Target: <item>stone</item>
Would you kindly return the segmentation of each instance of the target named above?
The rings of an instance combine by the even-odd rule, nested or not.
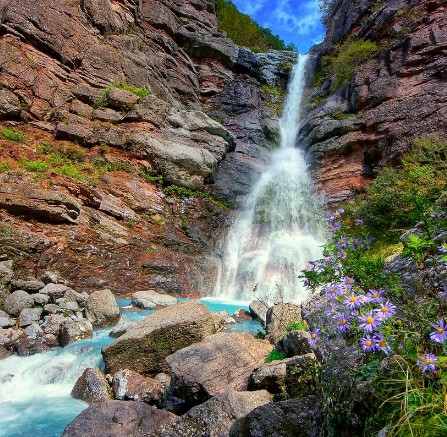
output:
[[[17,290],[6,297],[4,304],[4,311],[11,316],[18,317],[21,311],[26,308],[32,308],[34,304],[33,298],[26,292],[22,290]]]
[[[20,99],[12,92],[6,88],[1,87],[0,90],[0,118],[4,118],[17,117],[20,113],[21,109],[20,104]]]
[[[60,298],[64,297],[65,293],[71,288],[63,284],[49,283],[38,292],[41,294],[48,295],[51,301],[51,302],[56,303],[56,300]]]
[[[6,312],[0,310],[0,328],[7,328],[11,327],[14,323]]]
[[[252,316],[252,317],[265,323],[268,307],[264,302],[257,300],[253,300],[249,305],[249,309]]]
[[[232,317],[236,320],[242,321],[245,320],[252,320],[251,314],[247,311],[244,309],[241,308],[236,310]]]
[[[41,281],[45,284],[53,283],[56,284],[63,284],[66,282],[65,281],[58,272],[47,271],[42,275],[40,277]]]
[[[133,436],[137,437],[152,436],[162,427],[167,426],[178,418],[171,413],[156,409],[142,402],[122,401],[112,400],[109,401],[91,404],[88,408],[79,414],[65,429],[61,437],[128,437]]]
[[[116,324],[121,316],[121,311],[112,292],[107,289],[95,291],[89,295],[85,307],[86,318],[96,327],[103,327]]]
[[[58,337],[53,334],[46,334],[41,337],[42,342],[49,346],[50,348],[59,346],[59,342]]]
[[[13,354],[5,348],[6,347],[0,346],[0,361],[5,359],[11,356]]]
[[[115,373],[113,377],[112,387],[115,399],[122,400],[126,400],[139,401],[151,404],[160,404],[165,394],[162,383],[158,380],[153,378],[145,377],[136,372],[126,369]]]
[[[86,368],[76,382],[70,394],[76,399],[80,399],[88,403],[104,402],[110,400],[112,397],[112,391],[103,373],[97,368]]]
[[[12,280],[14,277],[14,273],[11,267],[5,262],[0,262],[0,284],[9,284]]]
[[[49,346],[43,342],[39,339],[34,340],[29,338],[19,338],[12,344],[12,348],[14,352],[18,355],[22,357],[30,356],[38,353],[45,352],[50,350]]]
[[[7,328],[5,329],[0,329],[0,346],[8,347],[11,345],[18,339],[25,336],[24,331],[20,329]]]
[[[116,326],[109,332],[109,336],[112,337],[117,338],[123,335],[129,330],[136,326],[137,322],[133,322],[126,321],[122,322],[121,322]]]
[[[20,313],[18,321],[20,327],[25,327],[30,325],[34,322],[38,322],[40,320],[43,310],[42,308],[24,308]]]
[[[306,398],[294,399],[263,405],[253,410],[243,418],[236,421],[231,428],[229,433],[229,437],[294,437],[298,436],[303,437],[319,435],[319,429],[316,421],[318,417],[318,411],[320,399],[316,396],[307,396]]]
[[[157,293],[153,290],[147,290],[145,291],[138,291],[132,295],[132,302],[135,306],[146,309],[153,309],[170,305],[177,303],[177,298],[164,294]]]
[[[108,105],[115,108],[119,110],[126,109],[130,109],[135,106],[135,105],[139,100],[139,96],[129,91],[123,90],[113,87],[108,91],[107,100],[108,98]]]
[[[41,294],[39,293],[35,293],[37,294],[33,294],[32,297],[34,301],[35,305],[45,306],[49,303],[50,299],[48,295]]]
[[[150,315],[111,344],[103,348],[102,352],[107,371],[113,374],[120,370],[129,369],[144,374],[153,374],[164,370],[164,358],[178,350],[200,341],[205,337],[215,333],[215,327],[212,315],[207,307],[197,302],[184,302],[169,306]]]
[[[26,280],[28,281],[20,280],[14,280],[11,282],[11,286],[12,290],[22,290],[26,291],[30,293],[36,293],[46,285],[43,282],[35,280]]]
[[[178,351],[166,358],[166,364],[168,371],[172,378],[171,383],[171,390],[174,396],[178,397],[193,405],[204,401],[211,397],[223,392],[231,390],[247,390],[249,379],[254,369],[263,363],[273,346],[264,340],[258,340],[248,333],[220,333],[205,338],[202,342],[194,344]]]
[[[291,303],[279,303],[268,309],[266,317],[266,338],[276,343],[287,331],[289,325],[294,322],[301,322],[302,318],[301,313],[302,311],[301,306]]]
[[[47,315],[55,314],[60,313],[62,312],[61,308],[58,305],[54,304],[46,304],[44,307],[44,314]],[[42,296],[49,297],[45,295],[44,295]]]
[[[60,327],[61,325],[66,319],[63,315],[57,314],[51,314],[49,315],[44,317],[44,322],[42,326],[44,330],[45,334],[52,334],[56,336],[58,336],[60,331]]]
[[[276,349],[281,352],[287,357],[292,357],[298,355],[302,355],[313,352],[310,344],[311,336],[308,331],[300,330],[293,330],[286,333],[276,344]]]
[[[42,328],[40,327],[38,323],[33,323],[26,327],[24,331],[27,338],[34,340],[40,337],[44,337],[44,332]]]
[[[88,320],[84,319],[76,320],[66,319],[60,324],[59,338],[59,342],[61,346],[65,346],[74,341],[93,337],[93,328],[92,323]]]
[[[258,407],[272,402],[272,396],[264,390],[252,392],[243,392],[233,391],[222,393],[216,396],[202,404],[194,407],[182,416],[179,420],[164,428],[158,434],[159,437],[195,437],[199,436],[216,437],[228,436],[231,427],[236,420],[245,416]]]

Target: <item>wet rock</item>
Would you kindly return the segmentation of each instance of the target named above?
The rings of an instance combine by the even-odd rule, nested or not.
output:
[[[236,320],[240,321],[247,320],[252,320],[251,314],[247,311],[246,310],[241,308],[241,309],[236,310],[232,317]]]
[[[25,336],[24,331],[20,329],[7,328],[5,329],[0,329],[0,346],[8,347],[12,344],[18,339]]]
[[[254,392],[243,392],[233,391],[220,394],[200,405],[194,407],[185,414],[177,421],[160,431],[158,437],[175,437],[179,436],[188,437],[206,436],[211,437],[219,437],[228,436],[231,427],[235,421],[247,415],[254,409],[260,406],[267,404],[272,401],[272,396],[267,392],[263,390]]]
[[[62,437],[109,437],[148,436],[153,435],[163,426],[167,426],[178,418],[170,413],[156,409],[144,403],[127,401],[108,401],[99,403],[92,404],[72,421],[65,429]]]
[[[276,349],[284,354],[288,357],[292,357],[298,355],[302,355],[313,352],[310,343],[311,337],[309,332],[301,330],[294,330],[289,332],[288,332],[280,339],[276,345]]]
[[[13,325],[13,321],[11,319],[8,314],[3,311],[0,310],[0,328],[8,328],[12,326]]]
[[[35,322],[39,321],[43,311],[43,309],[39,308],[24,308],[20,313],[18,321],[19,321],[19,326],[21,327],[25,327],[30,325],[34,322]]]
[[[301,306],[291,303],[279,303],[268,309],[266,317],[266,337],[273,342],[277,342],[287,331],[289,325],[294,322],[301,322],[302,318],[301,313]]]
[[[87,338],[92,338],[93,334],[93,328],[92,323],[88,320],[84,319],[76,320],[66,319],[60,324],[59,338],[59,342],[61,346],[65,346],[74,341]]]
[[[26,280],[28,281],[20,280],[14,280],[11,282],[11,286],[12,290],[23,290],[30,293],[36,293],[46,285],[43,282],[35,280]]]
[[[26,308],[32,308],[34,304],[33,298],[26,292],[22,290],[17,290],[12,293],[6,297],[4,304],[4,311],[8,314],[14,317],[18,317],[21,311]]]
[[[316,420],[319,403],[319,398],[316,396],[308,396],[308,397],[266,404],[255,409],[243,418],[236,421],[231,428],[228,436],[233,437],[293,437],[298,436],[302,437],[319,435],[319,431]]]
[[[123,370],[114,374],[112,386],[115,399],[122,400],[140,401],[152,404],[160,403],[165,394],[162,384],[159,380],[143,376],[138,373],[131,370]]]
[[[0,361],[5,359],[11,356],[12,354],[12,353],[2,346],[0,346]]]
[[[169,306],[150,315],[111,344],[103,348],[102,352],[108,373],[115,373],[120,370],[128,369],[148,374],[162,371],[164,366],[164,358],[176,351],[202,339],[207,336],[215,333],[215,326],[211,312],[202,304],[195,302],[184,302]]]
[[[109,332],[109,336],[112,337],[117,338],[123,335],[129,330],[136,326],[137,322],[133,322],[125,321],[126,322],[121,322],[114,328]]]
[[[97,368],[87,368],[77,380],[72,390],[71,395],[76,399],[82,400],[88,403],[92,403],[108,401],[112,398],[112,392],[110,387],[102,372]]]
[[[171,377],[171,389],[173,394],[192,405],[202,402],[215,395],[230,390],[247,390],[249,378],[255,368],[265,362],[265,358],[272,349],[272,345],[265,341],[256,339],[248,333],[220,333],[205,338],[202,342],[194,344],[178,351],[166,358],[166,364]]]
[[[88,297],[85,308],[86,317],[94,326],[99,327],[114,325],[119,319],[121,315],[121,311],[112,292],[107,289],[95,291]]]
[[[265,323],[268,307],[265,303],[258,300],[255,300],[250,303],[249,308],[251,314],[253,318],[257,319]]]
[[[18,338],[12,345],[13,351],[18,355],[24,357],[33,355],[38,353],[45,352],[50,350],[49,346],[44,343],[38,339],[35,340],[27,338]]]
[[[170,305],[177,303],[177,298],[164,294],[157,293],[153,290],[147,290],[145,291],[138,291],[132,295],[132,302],[135,306],[146,309],[154,309],[158,307],[162,307]]]

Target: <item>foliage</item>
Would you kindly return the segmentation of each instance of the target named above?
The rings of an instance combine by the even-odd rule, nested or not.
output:
[[[0,160],[0,173],[6,171],[10,170],[11,168],[11,166],[9,162],[5,160]]]
[[[16,142],[21,142],[25,141],[26,138],[24,134],[19,130],[12,129],[5,127],[1,127],[0,125],[0,137],[4,138],[4,139]]]
[[[266,363],[270,363],[274,361],[277,361],[282,360],[286,358],[284,354],[281,352],[275,349],[273,349],[268,355],[266,358]]]
[[[138,87],[125,83],[115,82],[105,87],[101,92],[100,95],[94,102],[94,107],[100,107],[107,106],[109,97],[109,93],[112,88],[115,88],[131,92],[141,98],[143,98],[151,94],[150,88],[146,87]]]
[[[261,90],[262,89],[268,93],[271,94],[282,97],[284,97],[286,91],[281,88],[274,86],[273,86],[266,84],[262,84],[261,86]]]
[[[306,322],[302,321],[300,322],[294,322],[290,323],[287,327],[287,331],[290,332],[294,330],[307,330],[307,326]]]
[[[236,44],[240,46],[244,46],[249,48],[255,52],[266,52],[270,49],[294,51],[297,48],[292,44],[286,45],[277,35],[273,35],[270,29],[264,28],[257,23],[249,16],[240,12],[231,0],[217,0],[217,13],[219,30],[226,32],[228,37]]]
[[[26,170],[26,171],[39,173],[47,171],[51,165],[47,162],[39,159],[35,160],[31,160],[26,158],[20,158],[19,163],[20,167]]]

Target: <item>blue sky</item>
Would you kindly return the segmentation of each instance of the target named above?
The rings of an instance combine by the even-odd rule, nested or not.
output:
[[[239,10],[249,15],[257,21],[261,26],[270,28],[274,34],[278,35],[288,44],[293,42],[298,48],[300,53],[306,53],[311,46],[321,41],[324,35],[324,29],[320,20],[318,4],[317,0],[232,0]]]

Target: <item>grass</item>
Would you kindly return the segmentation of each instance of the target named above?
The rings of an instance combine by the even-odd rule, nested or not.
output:
[[[138,97],[143,98],[151,94],[150,88],[146,87],[138,87],[125,83],[121,83],[115,82],[105,87],[101,92],[100,95],[94,102],[93,106],[97,108],[107,106],[108,102],[108,96],[111,89],[114,88],[124,90],[132,93],[138,96]]]
[[[1,137],[7,140],[17,142],[21,142],[25,141],[26,137],[20,130],[17,130],[4,127],[0,127],[0,137]]]
[[[284,354],[281,352],[275,349],[273,349],[268,355],[266,358],[265,362],[268,363],[270,363],[274,361],[278,361],[282,360],[286,358]]]
[[[301,321],[303,322],[294,322],[290,323],[287,327],[287,331],[290,332],[296,330],[307,330],[307,325],[305,321]]]
[[[0,173],[3,172],[7,171],[11,169],[11,164],[9,162],[4,160],[0,160]]]
[[[35,160],[31,160],[26,158],[20,158],[19,161],[19,166],[25,170],[30,172],[41,173],[45,172],[50,168],[50,164],[47,162],[40,159]]]

